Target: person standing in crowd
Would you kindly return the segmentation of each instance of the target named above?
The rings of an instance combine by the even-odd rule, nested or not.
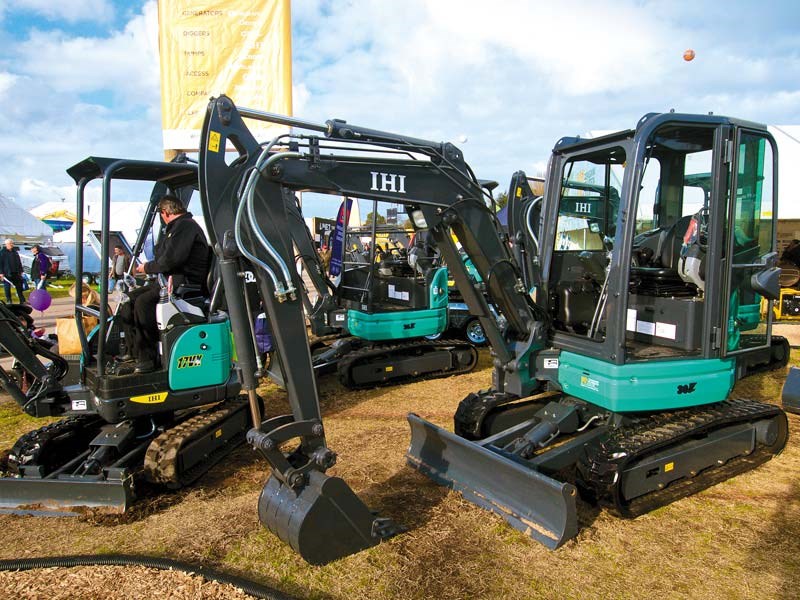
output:
[[[11,304],[11,295],[10,288],[13,283],[20,303],[24,303],[25,299],[23,291],[23,281],[22,276],[23,270],[21,260],[17,249],[12,239],[6,239],[4,243],[4,247],[0,252],[0,281],[3,281],[5,290],[6,302]]]
[[[123,280],[125,275],[128,271],[130,264],[130,258],[122,245],[116,245],[113,250],[113,255],[111,258],[111,265],[109,272],[108,290],[112,291],[115,289],[117,282]]]
[[[331,258],[331,251],[328,246],[328,245],[323,243],[320,249],[319,254],[323,269],[326,273],[328,272]]]
[[[31,283],[36,289],[42,289],[46,288],[46,282],[50,273],[51,261],[48,255],[42,251],[40,246],[36,243],[31,249],[33,256],[30,273]]]

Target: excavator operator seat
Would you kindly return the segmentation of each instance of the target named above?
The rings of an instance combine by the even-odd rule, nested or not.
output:
[[[697,295],[697,289],[702,287],[705,268],[704,262],[705,252],[698,248],[693,251],[690,243],[686,241],[691,229],[697,221],[695,215],[687,215],[681,217],[669,226],[649,231],[637,236],[633,250],[633,265],[631,269],[631,285],[640,294],[648,295],[691,296]],[[695,264],[692,259],[687,270],[687,262],[690,258],[699,261]],[[681,250],[685,248],[683,256]]]

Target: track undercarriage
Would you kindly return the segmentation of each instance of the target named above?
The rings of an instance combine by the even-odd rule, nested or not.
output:
[[[354,389],[382,385],[391,385],[419,378],[438,378],[470,372],[475,368],[478,358],[477,348],[472,344],[462,340],[438,340],[416,339],[400,342],[369,342],[352,337],[331,336],[331,338],[316,338],[310,343],[315,373],[323,374],[335,371],[340,383],[347,388]]]
[[[412,436],[407,463],[438,482],[461,492],[469,500],[500,515],[513,526],[554,550],[578,533],[576,501],[578,494],[586,501],[607,507],[617,516],[631,518],[687,496],[760,465],[782,451],[789,437],[786,415],[776,406],[739,398],[702,406],[640,415],[605,412],[579,400],[553,392],[511,403],[495,396],[482,403],[479,395],[472,395],[461,405],[456,417],[456,431],[473,438],[473,442],[427,423],[415,415],[409,415]],[[475,439],[468,432],[480,431],[484,439]]]
[[[476,366],[478,357],[477,349],[467,342],[456,340],[415,340],[403,343],[369,344],[342,357],[337,366],[338,377],[341,384],[349,388],[356,388],[397,383],[414,378],[430,378],[450,376],[469,372]]]
[[[235,398],[201,410],[191,410],[139,418],[112,424],[95,415],[72,416],[47,425],[23,435],[9,453],[6,467],[9,475],[0,479],[0,512],[62,514],[74,514],[85,508],[96,508],[112,512],[125,512],[136,498],[136,483],[142,479],[174,490],[193,482],[243,441],[250,426],[246,400]]]

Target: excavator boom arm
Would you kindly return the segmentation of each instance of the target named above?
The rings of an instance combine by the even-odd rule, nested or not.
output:
[[[255,424],[247,439],[262,452],[272,468],[273,480],[265,487],[259,505],[262,522],[311,562],[326,562],[372,545],[395,530],[390,524],[373,516],[343,481],[323,474],[335,461],[335,454],[327,447],[319,408],[317,387],[307,342],[305,317],[298,289],[301,284],[294,265],[293,245],[302,216],[290,193],[303,190],[404,204],[417,228],[427,228],[432,234],[471,312],[478,316],[497,357],[497,384],[525,393],[534,387],[529,361],[515,361],[543,344],[544,329],[485,198],[485,192],[455,146],[352,126],[339,121],[303,128],[325,132],[328,137],[284,135],[265,146],[256,142],[241,116],[284,122],[271,115],[245,109],[238,111],[231,100],[223,96],[210,102],[203,129],[200,156],[200,192],[209,231],[220,261],[244,390],[251,391],[257,386],[252,345],[246,338],[250,326],[241,322],[249,317],[241,285],[234,284],[243,271],[253,270],[263,305],[273,326],[273,340],[285,369],[285,382],[292,413]],[[475,289],[450,232],[454,232],[508,323],[502,331],[495,321],[483,294]],[[291,439],[300,440],[293,453],[280,450]],[[230,144],[239,155],[232,162],[224,155]],[[331,523],[340,523],[340,528],[332,532]]]

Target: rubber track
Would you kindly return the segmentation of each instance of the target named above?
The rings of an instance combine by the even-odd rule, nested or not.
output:
[[[414,349],[460,347],[467,348],[471,350],[473,360],[465,366],[458,367],[447,371],[426,373],[418,375],[425,378],[434,378],[467,373],[474,369],[477,363],[478,353],[474,345],[460,340],[416,340],[411,342],[395,344],[386,344],[372,345],[366,348],[352,352],[341,359],[338,364],[337,370],[340,383],[344,386],[352,389],[364,387],[372,387],[380,385],[393,385],[404,379],[411,379],[413,375],[395,378],[382,382],[374,382],[358,383],[353,380],[352,371],[356,364],[372,356],[380,356],[390,353],[398,353]]]
[[[233,437],[229,442],[213,451],[206,460],[184,472],[179,472],[179,460],[181,448],[192,441],[197,439],[229,418],[238,411],[247,409],[247,400],[241,397],[224,401],[215,407],[187,420],[157,436],[148,447],[144,460],[144,473],[149,481],[162,484],[172,489],[177,489],[193,482],[229,452],[244,441],[246,431],[242,431],[240,436]]]
[[[639,418],[631,424],[611,430],[603,442],[587,450],[588,457],[579,460],[578,471],[581,486],[597,493],[603,503],[613,502],[609,507],[618,516],[632,518],[689,495],[760,465],[782,450],[788,438],[787,434],[769,448],[759,447],[749,455],[732,459],[722,466],[705,470],[693,478],[675,481],[664,489],[627,501],[622,497],[625,470],[630,465],[652,453],[691,438],[725,426],[775,417],[787,419],[781,408],[774,405],[743,399],[732,399],[723,402]]]
[[[41,458],[47,456],[48,447],[54,440],[71,432],[85,431],[89,427],[95,428],[86,444],[81,447],[78,452],[84,451],[88,446],[88,442],[98,433],[100,428],[104,423],[101,418],[95,415],[80,415],[63,419],[36,429],[21,436],[14,445],[8,456],[8,463],[12,472],[18,472],[18,464],[24,466],[30,464],[37,465],[41,464]],[[59,463],[64,464],[73,458],[78,453],[72,453]],[[59,452],[63,455],[63,449]]]

